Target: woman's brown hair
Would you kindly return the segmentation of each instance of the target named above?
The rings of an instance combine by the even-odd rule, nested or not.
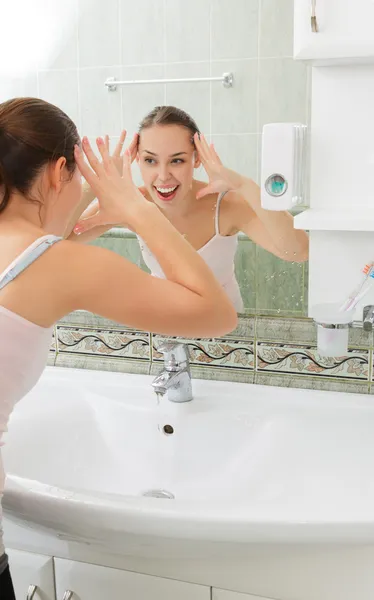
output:
[[[149,128],[155,125],[178,125],[188,129],[191,133],[191,142],[193,143],[193,137],[196,133],[200,133],[198,126],[192,117],[187,113],[181,109],[171,106],[157,106],[148,114],[145,117],[140,123],[138,132],[140,135],[142,130]]]
[[[73,174],[76,167],[74,156],[74,146],[81,142],[75,125],[69,117],[56,106],[37,98],[16,98],[0,104],[0,214],[7,207],[12,193],[17,191],[27,197],[37,176],[46,165],[55,162],[61,157],[66,158],[66,167],[69,173]]]

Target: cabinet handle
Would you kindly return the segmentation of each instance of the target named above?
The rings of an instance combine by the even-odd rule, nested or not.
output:
[[[319,29],[318,30],[318,25],[316,13],[316,0],[311,0],[311,29],[313,33],[318,33]]]
[[[26,600],[33,600],[35,594],[37,590],[37,586],[33,585],[30,585],[28,589]]]
[[[73,596],[73,592],[69,590],[65,590],[63,597],[63,599],[61,600],[71,600],[71,599]]]

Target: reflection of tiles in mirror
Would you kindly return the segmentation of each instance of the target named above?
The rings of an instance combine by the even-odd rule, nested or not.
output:
[[[369,350],[349,350],[346,356],[330,358],[320,356],[315,348],[308,346],[273,344],[257,342],[257,370],[276,373],[286,373],[296,375],[311,375],[321,377],[329,377],[355,379],[368,381],[369,377]]]
[[[190,356],[190,361],[191,365],[218,367],[222,368],[254,370],[254,343],[247,340],[237,340],[221,338],[215,339],[208,339],[190,340],[175,338],[168,338],[188,345]],[[157,350],[164,338],[157,336],[152,336],[153,340],[152,345],[152,361],[163,361],[163,356]]]

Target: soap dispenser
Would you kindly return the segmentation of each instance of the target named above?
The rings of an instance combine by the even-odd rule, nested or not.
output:
[[[270,123],[263,126],[262,137],[261,189],[261,204],[264,209],[275,211],[280,211],[306,207],[305,190],[306,156],[306,140],[307,126],[300,123]]]

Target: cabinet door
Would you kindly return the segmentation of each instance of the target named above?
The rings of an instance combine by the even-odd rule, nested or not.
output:
[[[55,575],[57,600],[83,600],[148,600],[164,600],[168,599],[185,600],[210,600],[210,587],[191,584],[104,567],[71,561],[63,559],[55,559]],[[68,591],[72,592],[71,596]]]
[[[311,59],[321,64],[330,62],[363,62],[369,59],[374,61],[374,36],[373,32],[374,14],[374,0],[294,0],[294,57],[298,59]],[[315,15],[318,31],[313,33],[311,17],[313,5],[315,6]]]
[[[54,574],[53,571],[53,559],[47,556],[20,551],[11,549],[7,549],[7,553],[9,557],[9,562],[15,593],[17,600],[27,600],[29,588],[31,593],[32,588],[29,586],[37,586],[32,600],[55,600]]]
[[[225,590],[213,589],[212,600],[273,600],[268,598],[245,594],[227,591]]]

